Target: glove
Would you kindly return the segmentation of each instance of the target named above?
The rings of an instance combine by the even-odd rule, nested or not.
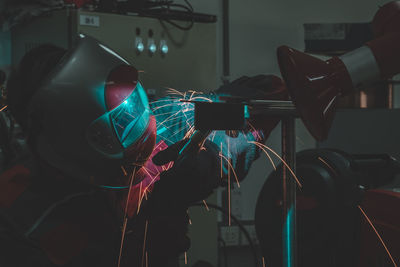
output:
[[[217,146],[213,143],[207,140],[199,153],[187,156],[178,166],[174,166],[170,169],[162,173],[160,180],[156,182],[151,197],[151,202],[152,208],[158,215],[168,213],[178,212],[182,210],[186,210],[190,204],[203,200],[211,194],[214,188],[218,187],[222,182],[220,177],[219,153]],[[162,151],[153,157],[153,162],[157,165],[163,165],[176,159],[180,150],[186,144],[187,140],[183,140]]]
[[[288,94],[285,85],[282,79],[273,75],[256,75],[258,76],[251,77],[243,76],[235,80],[231,84],[223,85],[214,92],[220,96],[228,96],[264,100],[288,100]],[[269,136],[270,132],[275,128],[279,121],[278,119],[263,115],[259,115],[248,119],[251,126],[258,130],[263,130],[265,139]]]
[[[205,149],[200,150],[198,154],[188,155],[177,167],[176,165],[161,174],[160,180],[156,182],[147,202],[142,209],[145,213],[144,217],[140,216],[141,222],[135,222],[144,226],[144,220],[148,220],[148,227],[146,248],[149,258],[149,266],[163,266],[183,252],[188,250],[190,246],[190,240],[187,236],[188,226],[188,221],[187,208],[193,203],[204,199],[212,193],[213,189],[221,183],[219,164],[218,151],[216,145],[206,140],[204,147]],[[186,144],[187,140],[183,140],[170,146],[153,157],[153,162],[157,165],[163,165],[169,162],[176,160],[181,149]],[[137,229],[137,225],[132,229]]]

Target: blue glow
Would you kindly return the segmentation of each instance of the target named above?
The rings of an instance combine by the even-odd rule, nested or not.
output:
[[[291,239],[295,238],[294,237],[292,231],[294,219],[293,216],[293,207],[291,207],[288,211],[286,219],[284,232],[285,236],[284,252],[284,256],[286,253],[286,265],[283,266],[293,266],[293,260],[292,255],[293,251],[291,250],[292,248],[292,243],[295,241]]]
[[[153,43],[149,45],[149,50],[151,53],[155,53],[157,48],[155,44]]]
[[[126,189],[130,187],[128,186],[112,186],[100,185],[101,188],[106,189],[116,189],[114,190]]]
[[[120,141],[124,142],[131,130],[135,125],[145,109],[142,102],[137,90],[134,90],[130,96],[123,101],[120,106],[111,111],[110,115],[116,132],[118,137],[119,137]]]
[[[157,136],[161,134],[167,130],[166,127],[162,127],[161,129],[157,130]]]
[[[249,119],[250,118],[249,109],[248,111],[248,106],[246,105],[244,105],[244,115],[245,119]]]
[[[143,52],[144,50],[144,44],[142,42],[138,42],[136,46],[137,51],[139,52]]]
[[[164,43],[161,47],[161,51],[163,54],[167,54],[169,50],[168,46],[165,44]]]

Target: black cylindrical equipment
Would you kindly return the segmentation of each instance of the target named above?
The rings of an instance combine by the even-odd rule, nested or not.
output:
[[[350,155],[340,151],[324,149],[313,149],[297,153],[296,166],[296,174],[303,186],[301,190],[297,189],[297,235],[298,267],[321,266],[356,266],[358,259],[358,236],[360,220],[360,215],[357,206],[362,198],[364,190],[378,187],[386,184],[393,180],[394,176],[400,170],[398,162],[394,159],[387,155]],[[255,215],[255,224],[263,255],[268,266],[282,266],[282,242],[281,238],[282,228],[282,166],[281,166],[267,178],[258,198]]]

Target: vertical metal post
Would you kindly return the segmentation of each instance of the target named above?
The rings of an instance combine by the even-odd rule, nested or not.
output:
[[[295,267],[297,262],[296,253],[297,242],[296,237],[296,184],[295,180],[291,175],[288,169],[283,165],[283,219],[282,223],[283,265],[285,267]],[[296,153],[295,138],[295,117],[289,116],[282,119],[282,158],[295,173],[295,157]]]
[[[223,80],[224,84],[229,83],[230,69],[230,49],[229,20],[229,0],[222,0],[222,46],[223,44],[222,50],[223,76]]]

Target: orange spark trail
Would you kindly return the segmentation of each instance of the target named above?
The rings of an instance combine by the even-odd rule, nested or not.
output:
[[[124,174],[124,176],[127,176],[128,175],[124,167],[121,165],[121,168]]]
[[[148,224],[148,220],[146,220],[145,228],[144,237],[143,246],[142,261],[142,267],[143,267],[145,254],[146,241],[147,235]]]
[[[180,96],[184,96],[184,93],[181,92],[173,88],[167,87],[165,88],[167,88],[167,92],[169,92],[171,94],[175,94]]]
[[[197,96],[189,100],[204,100],[208,102],[212,102],[212,100],[206,97]]]
[[[145,171],[152,177],[153,177],[149,184],[144,188],[143,193],[144,194],[139,194],[140,200],[139,198],[138,209],[139,210],[144,197],[145,197],[147,201],[147,193],[150,187],[154,182],[156,178],[161,174],[159,173],[155,176],[154,177],[150,175],[148,171]]]
[[[395,267],[397,267],[397,265],[394,260],[385,243],[378,232],[374,226],[372,222],[361,207],[360,205],[356,206],[359,208],[365,218],[376,234],[380,241],[386,251],[392,262]]]
[[[203,202],[207,210],[208,212],[209,210],[209,208],[205,200],[203,200]]]
[[[120,266],[121,256],[122,258],[122,252],[124,241],[126,231],[127,219],[127,213],[129,200],[132,186],[136,169],[135,167],[130,178],[130,184],[128,193],[127,197],[126,202],[124,213],[124,220],[122,230],[121,242],[120,246],[120,250],[118,260],[118,267]]]
[[[188,127],[190,128],[185,134],[183,138],[184,139],[190,137],[194,130],[194,127],[192,126]],[[168,137],[171,138],[185,130],[186,130],[185,127],[182,127],[179,129],[170,136]],[[176,124],[178,124],[182,123],[180,122],[178,123]]]
[[[266,258],[262,257],[262,261],[263,267],[265,267],[265,259]]]
[[[123,242],[123,241],[125,234],[127,222],[127,217],[126,219],[125,217],[123,226],[122,231],[122,239],[121,241],[119,254],[118,261],[118,265],[116,266],[120,267],[120,264],[122,256]]]
[[[319,160],[323,163],[337,176],[337,174],[335,170],[333,169],[331,165],[326,162],[323,158],[319,157],[318,156],[318,160]]]
[[[187,254],[186,250],[184,254],[185,256],[185,265],[187,265]]]
[[[247,142],[252,143],[260,147],[261,146],[267,149],[275,155],[286,167],[292,175],[292,176],[295,180],[300,188],[302,188],[302,186],[297,177],[293,171],[285,161],[273,150],[267,146],[258,142],[253,141],[249,141]]]
[[[172,102],[174,103],[170,103],[156,107],[152,110],[154,112],[159,109],[161,109],[165,107],[171,106],[175,106],[177,102]]]
[[[189,138],[194,132],[195,131],[194,126],[192,126],[185,135],[184,138]]]
[[[128,217],[127,216],[127,213],[129,201],[128,201],[130,197],[132,186],[136,170],[136,169],[135,167],[130,178],[130,182],[129,189],[126,202],[124,214],[124,218]]]
[[[230,183],[230,168],[228,168],[228,225],[231,226],[231,199],[230,192],[231,194]]]
[[[262,147],[261,146],[257,146],[265,153],[273,167],[275,171],[277,170],[276,166],[268,152]]]
[[[141,198],[142,192],[142,181],[140,184],[139,191],[138,199],[139,197],[138,201],[137,214],[138,214],[140,209],[142,197]]]
[[[161,116],[164,115],[164,116],[168,114],[175,113],[178,111],[168,111],[170,112],[166,112],[154,114],[155,117]]]
[[[227,161],[229,169],[228,167],[228,170],[232,170],[237,184],[238,186],[238,188],[240,188],[240,184],[238,180],[238,178],[234,169],[231,163],[231,161],[221,154],[220,156]]]
[[[250,126],[250,127],[256,134],[258,139],[261,140],[262,138],[255,127],[249,122],[246,123]],[[246,134],[244,132],[243,130],[243,134]]]
[[[191,94],[189,98],[190,99],[192,99],[194,94],[197,92],[193,91],[190,90],[189,92],[191,92]]]
[[[151,104],[163,102],[168,102],[168,103],[172,101],[170,100],[175,100],[175,98],[170,98],[166,99],[163,99],[155,100],[148,103]]]
[[[181,114],[182,110],[180,110],[175,113],[166,118],[165,120],[159,123],[160,124],[162,125],[172,117],[177,116],[180,112]],[[171,127],[173,126],[168,126]]]
[[[0,109],[0,112],[7,108],[9,106],[6,105],[4,106]]]
[[[213,131],[212,136],[212,138],[210,134],[210,140],[213,142],[217,132],[215,131]]]
[[[183,117],[185,117],[183,114],[178,116],[178,112],[179,113],[182,111],[178,111],[176,112],[168,117],[168,118],[161,122],[158,123],[164,125],[164,123],[176,120],[182,120]],[[167,127],[169,127],[170,128],[177,124],[181,123],[181,121],[178,121],[178,122]]]

